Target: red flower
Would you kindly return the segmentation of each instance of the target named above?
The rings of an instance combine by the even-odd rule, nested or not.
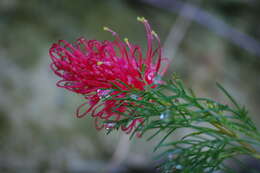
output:
[[[112,123],[101,123],[101,127],[98,124],[100,120],[110,120],[117,121],[123,118],[120,114],[115,113],[112,109],[117,106],[116,110],[123,113],[126,109],[123,103],[120,107],[121,102],[114,100],[110,100],[102,101],[102,98],[106,97],[106,96],[120,94],[116,97],[124,97],[125,95],[114,90],[115,86],[119,86],[121,90],[128,90],[132,89],[139,90],[144,90],[145,86],[155,84],[154,86],[159,83],[157,76],[162,76],[166,69],[165,68],[159,72],[162,60],[162,54],[160,40],[156,33],[152,31],[149,24],[145,18],[138,18],[145,26],[147,34],[147,50],[145,55],[143,55],[140,47],[131,43],[126,39],[122,42],[118,34],[106,27],[104,29],[110,32],[114,35],[115,39],[114,41],[105,41],[101,42],[96,40],[89,40],[82,38],[71,44],[61,39],[58,43],[54,43],[50,49],[49,54],[52,60],[51,67],[55,74],[62,78],[57,82],[57,86],[80,94],[84,95],[87,100],[87,102],[79,106],[76,113],[77,117],[80,118],[91,112],[92,117],[95,117],[95,121],[98,128],[112,128],[115,125]],[[121,129],[129,133],[138,123],[142,123],[143,119],[139,118],[134,120],[126,127],[121,127]],[[157,48],[153,49],[152,44],[154,38],[157,40],[158,44]],[[84,109],[85,105],[89,105],[88,109]],[[79,112],[83,109],[83,113]]]

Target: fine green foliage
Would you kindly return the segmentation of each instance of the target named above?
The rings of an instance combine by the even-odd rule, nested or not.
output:
[[[191,89],[185,89],[181,80],[176,78],[163,84],[161,84],[156,87],[148,86],[144,91],[134,90],[129,92],[123,91],[127,93],[126,97],[120,99],[112,96],[104,99],[117,99],[125,104],[128,110],[123,113],[125,118],[117,122],[114,128],[109,130],[117,129],[123,125],[125,126],[134,119],[143,118],[144,122],[134,129],[131,135],[131,138],[137,134],[141,133],[144,138],[147,131],[151,131],[155,133],[147,138],[149,141],[160,134],[162,138],[155,147],[155,151],[159,149],[163,152],[157,157],[161,161],[157,168],[165,173],[178,172],[188,173],[192,171],[194,173],[209,173],[220,170],[226,172],[230,172],[230,169],[226,166],[224,161],[228,159],[235,158],[240,155],[249,155],[260,160],[260,156],[254,148],[256,146],[260,146],[260,135],[254,124],[248,116],[246,109],[240,106],[222,86],[217,83],[218,87],[234,105],[231,106],[219,103],[211,99],[197,97]],[[183,129],[185,132],[182,137],[172,141],[169,137],[173,135],[177,130],[179,131]]]

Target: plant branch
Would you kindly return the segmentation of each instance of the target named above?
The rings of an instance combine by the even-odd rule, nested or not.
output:
[[[150,140],[157,136],[161,136],[161,139],[156,146],[154,150],[165,148],[168,149],[159,156],[165,161],[158,167],[164,172],[175,170],[175,172],[181,171],[186,172],[192,170],[196,173],[205,172],[211,172],[219,170],[224,170],[228,167],[223,162],[239,155],[248,155],[260,159],[260,154],[253,146],[260,146],[260,136],[254,124],[248,116],[246,110],[240,106],[222,86],[218,84],[218,86],[221,90],[231,101],[235,105],[235,109],[231,106],[222,104],[208,98],[201,98],[196,96],[192,90],[187,90],[183,85],[181,80],[175,77],[175,79],[159,85],[155,88],[148,88],[142,91],[131,91],[123,98],[117,99],[126,106],[127,110],[124,114],[125,118],[116,122],[117,126],[115,128],[126,125],[137,118],[141,118],[145,121],[138,126],[133,132],[132,136],[138,133],[143,135],[148,131],[155,130],[155,133],[147,139]],[[178,129],[192,129],[187,134],[183,134],[182,138],[175,141],[171,141],[170,136],[174,135]],[[135,94],[139,99],[133,99],[131,94]],[[107,99],[114,99],[112,97]]]

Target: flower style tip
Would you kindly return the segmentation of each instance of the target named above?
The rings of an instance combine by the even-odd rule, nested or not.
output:
[[[137,20],[138,21],[143,22],[143,23],[148,21],[143,17],[139,17],[138,15]]]
[[[106,31],[110,31],[115,38],[114,42],[106,40],[105,41],[89,40],[82,38],[71,44],[64,40],[61,40],[51,46],[49,53],[52,62],[50,66],[54,73],[62,79],[57,82],[57,86],[82,95],[87,101],[78,107],[75,115],[80,118],[88,114],[95,118],[96,125],[98,129],[104,128],[114,128],[111,124],[108,125],[103,123],[103,121],[113,121],[115,122],[125,118],[117,112],[122,112],[126,111],[126,104],[119,100],[107,99],[103,99],[112,96],[119,98],[125,97],[126,95],[115,89],[121,88],[119,89],[123,91],[138,90],[144,90],[147,85],[155,87],[162,82],[160,78],[158,82],[158,76],[162,76],[166,69],[161,69],[161,62],[167,60],[162,57],[162,50],[160,40],[158,36],[151,28],[147,20],[143,17],[138,17],[137,20],[143,23],[145,27],[147,36],[147,50],[145,55],[143,54],[140,46],[130,43],[126,37],[123,42],[117,33],[106,27],[102,28]],[[121,127],[122,130],[128,133],[139,124],[143,122],[143,119],[139,118],[134,120],[126,127]],[[157,41],[157,47],[153,49],[153,43],[154,37]]]

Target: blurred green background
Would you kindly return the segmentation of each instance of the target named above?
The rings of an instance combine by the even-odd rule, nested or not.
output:
[[[75,173],[126,172],[141,172],[141,169],[149,169],[142,172],[152,172],[153,157],[158,153],[152,153],[152,149],[156,144],[156,140],[146,142],[145,137],[128,141],[127,136],[120,132],[114,132],[107,136],[105,130],[101,131],[96,130],[90,117],[78,119],[74,116],[75,109],[84,101],[82,97],[73,93],[58,88],[54,85],[58,79],[49,69],[50,59],[47,52],[51,44],[61,39],[71,42],[82,36],[87,38],[100,40],[113,39],[110,33],[102,31],[103,26],[107,26],[118,32],[123,38],[127,37],[130,41],[141,45],[145,52],[146,41],[144,27],[136,20],[136,16],[145,16],[150,22],[153,28],[160,35],[164,48],[165,56],[171,60],[171,67],[165,78],[170,78],[173,72],[177,72],[184,80],[187,86],[192,87],[199,95],[214,98],[225,103],[225,99],[217,89],[215,85],[216,81],[222,83],[240,103],[246,106],[250,110],[250,114],[254,121],[259,125],[260,99],[260,24],[259,20],[260,10],[260,4],[258,0],[227,0],[211,1],[143,0],[23,0],[0,0],[0,172],[24,172],[28,173],[41,172],[71,172]]]

